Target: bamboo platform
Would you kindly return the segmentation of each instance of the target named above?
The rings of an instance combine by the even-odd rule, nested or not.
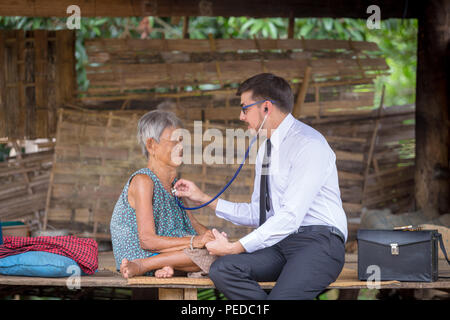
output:
[[[113,288],[127,288],[131,289],[140,288],[158,288],[159,300],[197,300],[197,289],[210,288],[215,288],[211,280],[207,278],[195,279],[197,278],[177,277],[163,279],[159,279],[152,277],[137,277],[127,280],[122,277],[119,272],[115,271],[115,267],[112,252],[103,252],[99,254],[99,267],[98,271],[95,275],[87,276],[82,276],[80,283],[81,290],[94,287]],[[328,287],[328,289],[364,289],[368,287],[366,281],[357,280],[357,255],[353,254],[346,254],[346,262],[343,271],[337,280]],[[46,278],[30,277],[8,276],[0,276],[0,286],[42,286],[46,287],[51,286],[63,287],[67,286],[67,278]],[[450,289],[450,278],[440,278],[437,282],[412,282],[384,281],[380,283],[380,289]],[[439,264],[440,276],[450,276],[450,268],[444,260],[439,260]],[[275,282],[260,282],[261,287],[265,289],[271,289],[275,284]]]

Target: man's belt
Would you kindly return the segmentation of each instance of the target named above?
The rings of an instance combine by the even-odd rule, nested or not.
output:
[[[310,225],[308,226],[301,226],[297,231],[297,233],[299,233],[307,231],[319,231],[328,230],[333,234],[339,237],[345,245],[345,237],[341,231],[337,228],[333,226],[317,225]]]

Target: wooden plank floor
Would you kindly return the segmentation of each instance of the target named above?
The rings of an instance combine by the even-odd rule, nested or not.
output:
[[[198,284],[193,285],[182,281],[171,281],[171,279],[158,279],[162,281],[151,281],[154,283],[142,284],[129,284],[127,280],[122,277],[119,272],[115,271],[115,265],[112,252],[103,252],[99,254],[99,271],[94,275],[81,277],[81,288],[86,287],[109,287],[132,288],[153,288],[157,287],[162,288],[214,288],[213,284],[208,281],[198,281]],[[17,286],[67,286],[67,278],[46,278],[28,277],[6,276],[0,275],[0,285]],[[382,289],[394,288],[401,289],[420,289],[431,288],[450,289],[450,279],[441,278],[436,282],[401,282],[385,284],[380,285]],[[346,257],[346,262],[344,268],[351,270],[357,270],[357,256],[349,254]],[[339,289],[356,289],[367,288],[366,282],[361,281],[359,284],[342,286],[336,285],[331,285],[330,288]],[[450,276],[450,269],[446,261],[440,260],[439,268],[441,276]],[[262,283],[264,288],[270,288],[272,284],[266,283]],[[357,281],[357,278],[351,280]]]

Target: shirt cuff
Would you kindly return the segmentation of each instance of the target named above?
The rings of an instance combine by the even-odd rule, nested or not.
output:
[[[259,237],[257,230],[255,230],[250,233],[239,240],[241,244],[248,253],[251,253],[257,250],[262,249],[265,247],[263,243]]]
[[[218,203],[217,204],[215,213],[217,217],[229,220],[229,217],[233,215],[235,208],[235,203],[226,200],[220,199],[218,199]]]

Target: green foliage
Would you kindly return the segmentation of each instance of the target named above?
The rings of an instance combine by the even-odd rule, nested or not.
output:
[[[11,148],[9,147],[5,144],[0,144],[0,162],[6,161],[5,160],[9,155]]]
[[[384,104],[385,106],[415,103],[416,68],[417,62],[417,37],[418,25],[417,20],[390,19],[381,21],[381,29],[368,29],[365,20],[352,19],[312,18],[295,19],[295,38],[316,39],[336,39],[358,41],[372,41],[378,44],[390,68],[390,76],[379,76],[376,81],[377,94],[374,105],[378,107],[382,85],[386,86]],[[84,39],[101,37],[108,38],[116,38],[123,37],[140,38],[143,32],[139,25],[143,22],[147,22],[149,33],[145,34],[145,38],[163,38],[163,33],[166,38],[180,38],[182,33],[182,18],[173,24],[171,18],[148,17],[131,17],[129,18],[82,18],[81,29],[77,31],[76,38],[77,80],[81,91],[87,90],[89,84],[86,77],[85,68],[88,61],[84,46]],[[207,39],[210,32],[214,38],[231,38],[250,39],[254,37],[261,38],[287,38],[288,18],[267,18],[261,19],[242,17],[191,17],[189,23],[190,39]],[[41,29],[57,30],[66,28],[66,18],[59,18],[0,17],[0,29],[22,29],[26,30]]]
[[[227,300],[225,296],[217,290],[213,289],[198,289],[197,292],[198,292],[197,296],[198,300]]]

